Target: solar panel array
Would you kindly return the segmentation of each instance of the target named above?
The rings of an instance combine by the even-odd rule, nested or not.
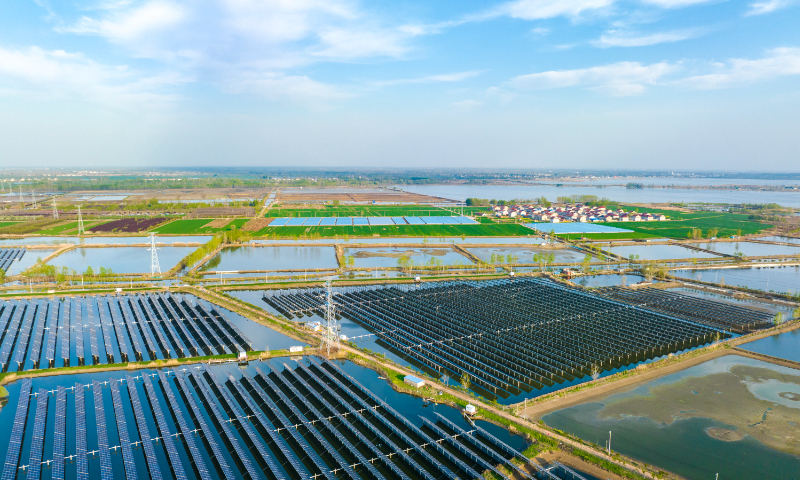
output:
[[[71,321],[71,311],[72,301],[69,299],[63,299],[61,318],[59,322],[59,330],[62,336],[61,352],[61,356],[64,361],[64,366],[69,366],[70,353]]]
[[[44,300],[40,302],[36,318],[36,327],[32,336],[32,342],[30,350],[30,360],[32,361],[34,368],[38,368],[40,359],[44,333],[48,318],[47,313],[48,309],[53,306]],[[50,317],[52,320],[52,313]]]
[[[59,312],[60,302],[56,301],[50,301],[50,310],[47,334],[47,340],[45,354],[45,360],[47,360],[48,368],[54,367],[56,341],[59,328]]]
[[[519,453],[474,426],[459,427],[446,419],[426,418],[420,423],[406,418],[337,366],[324,360],[300,361],[295,369],[276,363],[255,369],[256,375],[224,373],[232,370],[199,367],[173,372],[142,372],[141,377],[126,376],[127,400],[116,377],[101,383],[97,377],[92,380],[95,418],[86,415],[84,401],[85,385],[75,383],[75,454],[63,451],[66,443],[67,389],[61,386],[55,389],[56,414],[54,430],[47,429],[47,403],[50,392],[39,389],[35,412],[28,412],[32,380],[22,380],[20,398],[2,479],[14,480],[18,469],[25,466],[29,479],[39,478],[42,462],[42,446],[48,444],[47,435],[53,430],[52,479],[88,480],[89,462],[100,479],[141,477],[160,480],[167,461],[172,472],[163,476],[182,480],[188,477],[204,480],[319,478],[431,480],[473,478],[499,463],[518,474],[523,471],[509,461],[520,457]],[[87,458],[86,425],[95,422],[98,443]],[[103,388],[108,383],[115,414],[105,416]],[[23,437],[28,416],[34,417],[33,440],[26,442]],[[138,384],[143,383],[150,409],[142,406]],[[120,445],[109,444],[108,430],[114,432],[115,424]],[[111,452],[122,449],[122,462],[110,462]],[[128,426],[129,414],[135,419],[139,439]],[[22,445],[30,445],[29,455],[19,455]],[[31,458],[28,465],[19,466],[19,458]],[[140,475],[146,467],[150,475]],[[527,473],[517,478],[532,478]],[[171,415],[163,411],[165,403]]]
[[[79,364],[83,365],[85,363],[84,342],[85,341],[84,336],[82,309],[83,303],[82,299],[78,298],[74,300],[75,309],[75,313],[73,317],[72,325],[74,328],[74,333],[76,349],[76,355],[79,360]]]
[[[15,260],[20,260],[27,250],[23,248],[0,248],[0,270],[7,272],[12,265]]]
[[[30,341],[31,333],[35,320],[35,313],[38,312],[38,317],[42,317],[43,308],[39,302],[31,302],[34,304],[27,308],[18,336],[17,346],[14,360],[17,365],[17,370],[23,370],[27,353],[30,346]]]
[[[479,223],[469,217],[461,216],[424,216],[420,217],[413,216],[409,217],[306,217],[276,218],[270,223],[269,227],[292,226],[360,226],[415,225],[473,225]]]

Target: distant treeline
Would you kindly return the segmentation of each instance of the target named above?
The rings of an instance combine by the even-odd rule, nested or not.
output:
[[[520,199],[504,200],[473,198],[466,198],[466,206],[493,206],[516,205],[529,204],[540,205],[546,208],[552,206],[552,202],[543,196],[531,199]],[[599,198],[594,195],[572,195],[570,196],[561,196],[557,197],[556,203],[561,204],[584,204],[590,206],[605,206],[614,205],[614,202],[606,198]]]

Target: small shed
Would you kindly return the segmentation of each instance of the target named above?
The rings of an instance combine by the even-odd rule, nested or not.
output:
[[[289,352],[292,353],[298,353],[303,351],[303,347],[301,346],[290,346],[289,348]]]
[[[408,375],[404,377],[404,383],[412,386],[416,388],[419,388],[425,385],[425,381],[417,377],[410,375]]]
[[[474,405],[468,404],[467,404],[464,409],[465,412],[469,415],[475,415],[476,413],[476,408]]]

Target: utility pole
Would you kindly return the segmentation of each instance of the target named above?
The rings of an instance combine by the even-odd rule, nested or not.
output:
[[[84,225],[82,218],[81,209],[80,205],[77,206],[78,212],[78,235],[82,235],[85,234]]]
[[[54,219],[58,219],[59,217],[56,205],[56,201],[55,197],[52,198],[53,202],[53,217]]]
[[[327,298],[324,307],[326,324],[322,333],[322,345],[320,345],[326,349],[327,356],[330,357],[330,353],[332,348],[337,351],[339,350],[339,326],[334,314],[334,310],[335,306],[332,299],[332,295],[331,280],[326,281]]]
[[[151,265],[150,274],[154,275],[156,270],[160,276],[162,274],[159,263],[157,255],[157,249],[155,245],[155,234],[151,232],[150,236],[151,242]]]
[[[24,203],[22,193],[22,187],[20,184],[19,189],[19,193],[20,203],[23,204],[23,209],[24,207]]]
[[[32,189],[31,193],[32,197],[33,209],[35,209],[37,208],[35,196],[35,189]]]
[[[607,452],[610,457],[611,453],[610,455],[611,447],[611,431],[609,431],[609,435],[608,446]]]

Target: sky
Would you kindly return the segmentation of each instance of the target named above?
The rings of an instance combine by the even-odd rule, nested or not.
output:
[[[0,167],[335,166],[353,167],[606,168],[800,172],[800,0],[512,0],[508,1],[438,0],[419,1],[291,0],[15,0],[0,2]]]

